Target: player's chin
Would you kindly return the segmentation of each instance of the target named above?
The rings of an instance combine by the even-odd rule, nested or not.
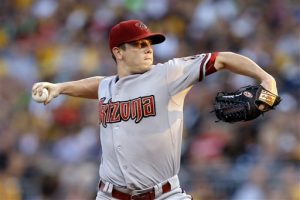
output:
[[[144,64],[148,67],[150,67],[153,63],[153,59],[149,58],[148,59],[144,59]]]
[[[139,71],[136,73],[144,73],[150,70],[152,65],[153,64],[146,64],[141,68],[140,68],[136,71]]]

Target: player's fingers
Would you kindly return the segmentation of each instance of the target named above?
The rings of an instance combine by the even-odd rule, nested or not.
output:
[[[52,100],[53,99],[57,97],[58,95],[56,90],[57,90],[55,86],[56,85],[51,85],[51,90],[49,89],[48,88],[49,92],[48,96],[45,102],[44,103],[45,105],[51,102]]]
[[[40,97],[43,93],[43,89],[46,88],[50,93],[50,84],[47,82],[37,82],[39,83],[35,83],[32,88],[32,94],[34,95],[38,94]]]
[[[42,83],[40,82],[36,82],[38,83],[34,83],[32,87],[32,91],[36,90]]]
[[[43,82],[37,82],[39,83],[35,83],[32,88],[32,92],[35,96],[37,94],[42,95],[42,91],[45,86],[44,87],[45,83]]]
[[[45,105],[49,104],[54,97],[53,94],[49,94],[45,102],[44,101],[44,105]]]
[[[269,108],[269,106],[263,103],[259,105],[258,108],[259,110],[263,111],[267,111]]]
[[[35,83],[32,88],[32,94],[35,95],[36,95],[38,87],[40,87],[41,83]]]
[[[48,105],[46,104],[50,103],[51,99],[50,96],[51,96],[50,94],[44,102],[44,105]]]

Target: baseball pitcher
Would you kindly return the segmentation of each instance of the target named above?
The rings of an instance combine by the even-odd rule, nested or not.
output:
[[[182,139],[184,98],[194,84],[205,79],[209,75],[226,68],[232,72],[251,77],[259,81],[263,88],[271,93],[277,95],[276,83],[273,77],[260,68],[257,64],[245,57],[231,52],[222,52],[204,53],[182,58],[175,58],[163,63],[153,65],[153,45],[161,43],[166,39],[163,34],[151,32],[144,23],[138,20],[127,20],[119,23],[112,28],[109,35],[110,50],[117,66],[117,74],[109,77],[93,77],[76,81],[57,83],[41,82],[34,84],[32,91],[33,95],[39,95],[45,87],[50,92],[44,104],[48,104],[51,100],[61,94],[98,100],[100,134],[102,150],[102,157],[99,171],[100,179],[96,200],[109,199],[119,199],[124,200],[137,199],[141,200],[166,199],[193,199],[180,187],[180,182],[177,175],[179,171]],[[261,103],[263,109],[270,105]]]

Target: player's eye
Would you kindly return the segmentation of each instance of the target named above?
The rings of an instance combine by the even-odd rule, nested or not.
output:
[[[151,40],[139,40],[134,42],[128,43],[131,45],[137,48],[142,49],[140,48],[150,47],[152,44]]]

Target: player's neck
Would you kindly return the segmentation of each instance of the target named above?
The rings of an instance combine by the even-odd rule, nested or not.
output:
[[[151,66],[146,67],[134,66],[130,66],[123,64],[124,65],[118,64],[117,68],[118,72],[118,77],[121,78],[135,74],[142,74],[148,71],[149,69],[150,71]]]
[[[118,64],[117,71],[118,69],[118,74],[117,74],[119,78],[119,79],[133,74],[131,70],[130,71],[131,67],[126,65],[122,63],[123,64]]]
[[[118,71],[117,75],[118,79],[125,77],[129,75],[131,75],[131,73],[129,73],[126,69],[125,71],[126,67],[118,67]]]

